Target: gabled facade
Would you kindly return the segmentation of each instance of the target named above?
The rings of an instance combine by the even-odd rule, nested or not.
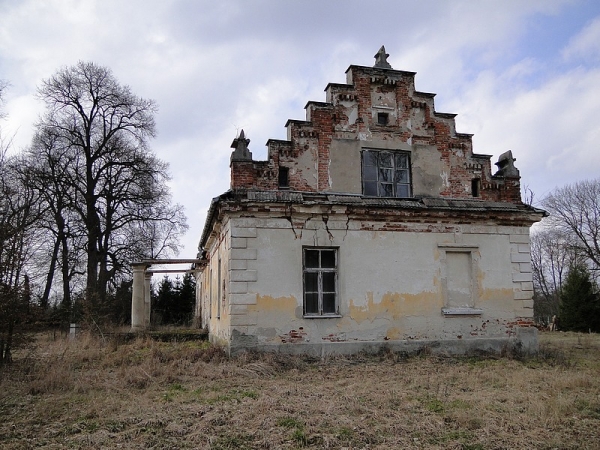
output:
[[[346,84],[328,84],[325,102],[309,101],[306,106],[306,120],[287,120],[287,140],[268,140],[268,161],[253,161],[244,131],[232,142],[231,189],[212,201],[200,245],[202,260],[198,274],[197,313],[213,341],[226,345],[231,352],[248,349],[320,354],[377,350],[384,346],[401,352],[423,347],[453,353],[481,350],[500,351],[505,345],[520,345],[528,351],[537,348],[537,335],[533,323],[533,293],[529,239],[529,227],[543,217],[544,212],[521,203],[520,176],[510,151],[501,155],[493,174],[490,155],[473,153],[472,135],[456,132],[454,114],[435,112],[434,94],[415,91],[415,73],[391,69],[383,46],[373,67],[349,66]]]

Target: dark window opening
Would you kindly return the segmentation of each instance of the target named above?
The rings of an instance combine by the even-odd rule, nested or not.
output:
[[[386,151],[364,150],[362,154],[362,164],[363,192],[364,196],[386,197],[407,198],[411,196],[410,154],[406,152],[394,151]]]
[[[304,316],[319,316],[338,315],[337,288],[337,249],[305,248],[303,252]]]
[[[278,186],[281,188],[288,188],[289,186],[289,169],[285,167],[281,167],[279,168],[278,179]]]
[[[480,196],[480,192],[481,182],[479,178],[474,178],[476,179],[472,179],[472,196],[474,197],[478,197]]]
[[[388,123],[389,116],[388,113],[381,113],[381,112],[377,114],[377,121],[378,125],[387,125]]]

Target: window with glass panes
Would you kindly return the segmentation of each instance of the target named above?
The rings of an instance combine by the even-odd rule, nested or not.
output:
[[[410,168],[410,156],[408,152],[392,151],[363,150],[362,155],[363,194],[367,196],[404,198],[411,197]]]
[[[304,316],[319,316],[338,315],[337,294],[337,249],[327,248],[304,248],[303,253],[304,303]]]

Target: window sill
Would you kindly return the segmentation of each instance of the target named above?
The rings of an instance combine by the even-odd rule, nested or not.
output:
[[[323,319],[338,318],[342,318],[342,315],[336,314],[331,314],[329,315],[303,315],[303,318],[306,319]]]
[[[444,316],[479,316],[483,314],[483,310],[479,308],[459,307],[446,307],[441,309]]]

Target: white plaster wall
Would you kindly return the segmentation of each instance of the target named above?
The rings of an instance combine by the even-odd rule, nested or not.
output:
[[[244,292],[231,296],[232,333],[254,338],[247,341],[259,344],[280,344],[284,342],[370,341],[424,339],[466,339],[474,337],[508,337],[516,317],[530,317],[532,312],[531,293],[529,289],[530,273],[520,271],[525,263],[512,261],[528,257],[528,228],[512,227],[456,225],[453,232],[443,232],[448,226],[427,225],[433,232],[420,232],[418,224],[412,232],[384,231],[382,223],[348,223],[345,216],[329,217],[326,229],[321,217],[317,215],[306,221],[305,229],[292,229],[289,220],[270,218],[236,218],[231,221],[232,233],[252,235],[245,240],[244,269],[237,269],[250,275],[235,284],[234,290]],[[341,318],[308,319],[302,317],[302,246],[339,247],[338,289]],[[443,304],[443,244],[476,249],[478,265],[475,279],[478,295],[474,306],[483,310],[482,315],[445,317],[442,312]],[[360,229],[371,226],[373,230]]]
[[[207,242],[208,263],[199,275],[203,287],[200,292],[201,298],[196,300],[201,306],[202,323],[209,331],[210,339],[215,342],[222,343],[228,342],[230,337],[230,323],[227,286],[229,286],[229,250],[231,243],[229,221],[225,222]],[[221,262],[221,280],[219,283],[219,258]],[[221,291],[221,295],[219,299],[219,284],[226,289]]]

